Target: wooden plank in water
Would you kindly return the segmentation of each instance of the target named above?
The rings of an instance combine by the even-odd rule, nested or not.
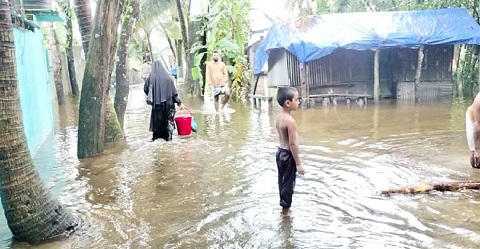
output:
[[[308,97],[313,98],[317,98],[324,97],[322,98],[329,97],[337,97],[354,98],[370,98],[373,96],[362,94],[337,94],[333,93],[331,94],[319,94],[311,95]]]
[[[270,96],[255,95],[251,94],[249,94],[249,98],[250,97],[254,99],[267,100],[271,101],[274,98]]]

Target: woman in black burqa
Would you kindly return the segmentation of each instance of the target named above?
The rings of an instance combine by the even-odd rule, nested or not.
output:
[[[166,142],[172,140],[172,134],[175,127],[174,119],[175,111],[175,102],[182,110],[183,107],[172,78],[170,74],[160,62],[156,60],[152,66],[152,70],[151,72],[145,81],[144,90],[145,94],[147,94],[147,103],[151,104],[152,108],[150,120],[150,129],[153,133],[153,140],[160,138],[164,139]]]

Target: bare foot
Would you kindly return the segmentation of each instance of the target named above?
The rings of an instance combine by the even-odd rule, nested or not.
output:
[[[283,208],[282,211],[282,216],[285,218],[289,218],[291,213],[289,208]]]

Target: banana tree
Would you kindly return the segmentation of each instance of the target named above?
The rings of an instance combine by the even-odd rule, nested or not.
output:
[[[14,237],[22,241],[35,243],[55,238],[72,233],[78,225],[78,219],[74,216],[55,199],[44,184],[34,166],[28,149],[22,121],[22,116],[19,96],[15,54],[15,48],[10,5],[7,0],[0,0],[0,55],[0,90],[1,94],[0,99],[0,196],[7,223]]]

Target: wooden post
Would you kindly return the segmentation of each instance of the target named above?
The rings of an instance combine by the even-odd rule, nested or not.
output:
[[[311,104],[310,93],[310,85],[308,80],[307,75],[309,75],[309,68],[307,64],[305,64],[305,70],[304,68],[305,74],[305,83],[306,91],[305,89],[307,98],[307,103],[306,103],[308,107],[310,107],[312,103]]]
[[[418,50],[418,59],[416,72],[415,77],[415,89],[414,93],[415,97],[415,103],[418,103],[419,101],[419,86],[421,78],[421,76],[422,64],[424,55],[423,50],[424,50],[424,46],[420,46],[420,47]]]
[[[380,87],[379,72],[379,61],[380,49],[378,49],[375,51],[374,62],[374,103],[377,104],[378,104],[379,100],[379,91]]]
[[[259,80],[260,74],[258,74],[256,79],[253,91],[253,95],[257,94],[256,93],[257,85]]]
[[[300,71],[300,75],[301,91],[302,105],[303,107],[307,107],[308,105],[308,98],[309,98],[307,86],[306,77],[306,70],[304,62],[299,64]]]

